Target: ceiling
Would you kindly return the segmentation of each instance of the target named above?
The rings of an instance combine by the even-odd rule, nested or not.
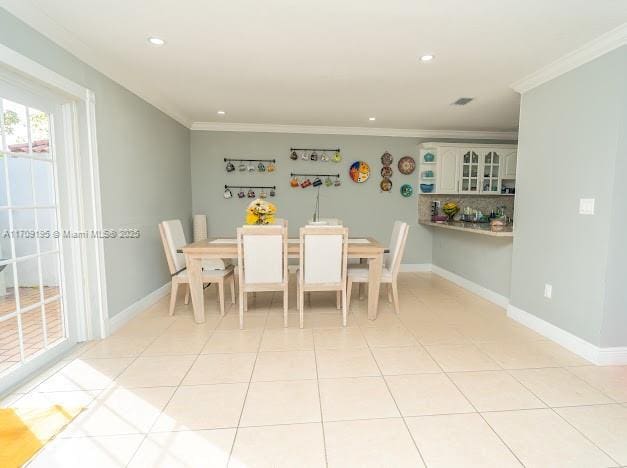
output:
[[[519,96],[509,85],[627,21],[627,0],[368,0],[325,0],[307,1],[285,0],[88,0],[0,0],[1,5],[88,63],[185,124],[216,121],[238,123],[374,127],[404,129],[498,131],[516,131],[518,124]],[[147,44],[149,35],[166,39],[166,45],[159,48]],[[465,107],[451,106],[453,101],[462,96],[476,99]],[[417,57],[430,52],[437,56],[431,63],[421,63]]]

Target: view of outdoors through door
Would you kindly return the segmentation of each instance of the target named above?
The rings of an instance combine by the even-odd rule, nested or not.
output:
[[[23,105],[0,96],[0,134],[1,138],[0,155],[0,376],[24,364],[29,360],[63,341],[67,337],[63,303],[60,240],[57,236],[59,211],[55,177],[56,169],[52,138],[53,119],[45,112]]]

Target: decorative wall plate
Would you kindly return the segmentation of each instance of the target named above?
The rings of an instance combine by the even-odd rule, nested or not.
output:
[[[393,157],[390,153],[386,151],[381,157],[381,161],[382,165],[386,166],[390,166],[391,165],[393,161]]]
[[[362,161],[356,161],[351,164],[349,171],[349,174],[352,180],[357,183],[362,183],[366,181],[369,177],[370,173],[370,167],[366,162]]]
[[[415,160],[410,156],[403,156],[398,162],[398,168],[401,173],[405,175],[408,175],[414,172],[416,165]]]
[[[403,197],[408,197],[412,196],[413,192],[413,187],[409,184],[405,184],[401,186],[400,191],[400,192]]]
[[[384,178],[389,178],[393,175],[393,171],[391,167],[387,166],[383,166],[381,170],[381,176]]]
[[[390,179],[384,178],[385,179],[381,180],[380,185],[381,190],[385,192],[389,192],[392,188],[392,183]]]

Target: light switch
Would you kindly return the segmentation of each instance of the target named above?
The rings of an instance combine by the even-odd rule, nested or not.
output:
[[[595,199],[593,198],[589,199],[585,199],[581,198],[580,201],[579,210],[579,214],[586,215],[594,215],[595,203]]]

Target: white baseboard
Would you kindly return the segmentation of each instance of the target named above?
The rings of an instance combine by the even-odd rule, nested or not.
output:
[[[627,347],[619,347],[601,348],[586,341],[536,316],[514,306],[510,304],[507,307],[507,316],[520,323],[564,347],[572,352],[597,365],[627,365]]]
[[[112,317],[109,318],[107,336],[113,333],[141,312],[155,303],[163,297],[169,294],[171,283],[169,282],[147,295]]]
[[[401,264],[400,268],[400,272],[428,272],[432,271],[432,265],[427,263],[422,263],[424,264]]]
[[[509,299],[502,295],[480,285],[454,273],[435,265],[431,265],[431,271],[436,274],[468,290],[501,307],[506,308],[509,303]]]

